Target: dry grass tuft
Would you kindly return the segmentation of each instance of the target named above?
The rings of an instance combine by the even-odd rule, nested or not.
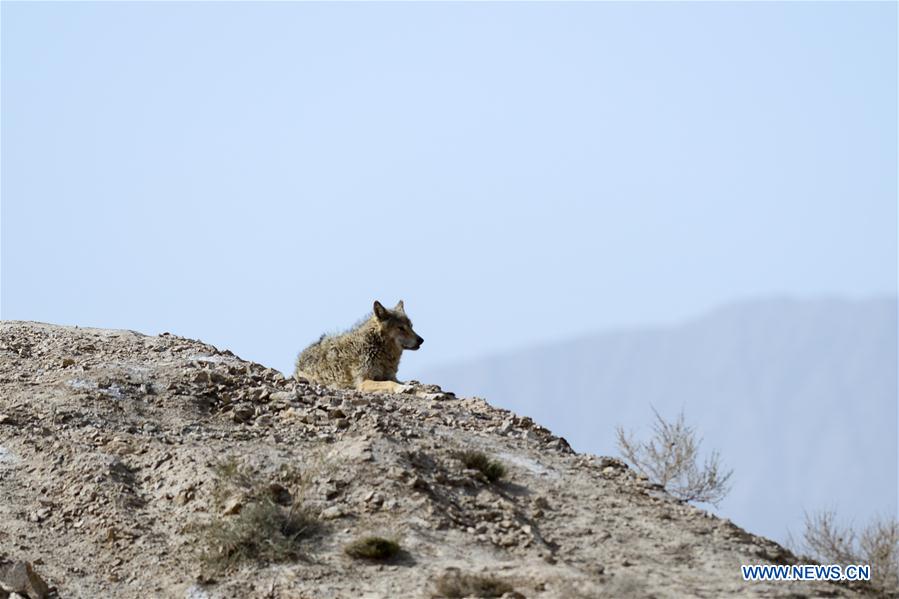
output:
[[[240,466],[232,457],[212,466],[215,478],[212,494],[214,505],[218,509],[235,499],[233,509],[196,528],[203,551],[201,558],[204,565],[214,570],[225,570],[242,562],[273,563],[296,560],[302,557],[301,545],[319,526],[318,516],[304,506],[303,495],[304,486],[296,472],[280,472],[272,481],[252,469]],[[281,482],[293,483],[293,492],[289,491]]]
[[[302,557],[300,545],[317,524],[316,518],[308,511],[278,505],[270,500],[264,500],[247,505],[234,517],[217,519],[202,529],[201,538],[207,550],[204,554],[204,563],[215,569],[224,569],[242,562],[273,563],[291,561]]]
[[[344,548],[345,553],[350,556],[356,558],[374,560],[387,560],[397,555],[400,551],[400,545],[395,541],[375,536],[370,536],[355,540]]]
[[[502,463],[490,459],[487,455],[482,452],[470,450],[456,452],[454,456],[463,463],[466,468],[479,471],[487,481],[494,483],[504,478],[507,473],[507,469]]]
[[[455,571],[449,571],[436,580],[437,597],[453,599],[460,599],[468,597],[490,598],[499,597],[506,593],[513,592],[513,587],[509,584],[492,576],[465,574]]]

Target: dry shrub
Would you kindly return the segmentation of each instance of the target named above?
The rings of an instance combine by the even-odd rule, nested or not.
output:
[[[345,553],[352,557],[373,560],[387,560],[397,555],[400,551],[400,545],[395,541],[375,536],[370,536],[355,540],[344,548]]]
[[[502,463],[490,459],[485,453],[477,451],[468,450],[457,452],[453,455],[463,463],[466,468],[479,471],[487,481],[494,483],[504,478],[507,473],[507,469]]]
[[[500,597],[505,593],[514,591],[513,587],[509,584],[492,576],[466,574],[456,571],[449,571],[436,580],[437,597],[453,599],[460,599],[468,597],[489,598]]]
[[[206,549],[204,560],[206,564],[216,569],[222,569],[247,561],[265,564],[295,560],[302,557],[301,543],[315,527],[317,520],[309,511],[279,505],[270,500],[262,500],[246,506],[235,516],[217,519],[202,529],[202,539]]]
[[[699,462],[699,448],[701,444],[692,427],[686,425],[682,411],[675,422],[668,422],[654,409],[655,420],[652,439],[645,442],[637,442],[620,427],[616,429],[619,450],[624,458],[637,470],[678,498],[689,501],[710,503],[716,505],[730,492],[729,481],[732,475],[732,470],[723,471],[718,453],[713,451],[700,467]]]
[[[848,526],[842,526],[837,523],[835,513],[831,511],[824,511],[812,515],[806,514],[803,538],[804,544],[803,550],[823,564],[868,564],[871,568],[871,585],[881,592],[888,593],[899,593],[899,523],[896,519],[876,518],[859,532]]]
[[[242,562],[271,563],[295,560],[302,557],[301,543],[317,529],[319,522],[315,514],[305,506],[304,497],[305,486],[296,471],[282,468],[276,475],[268,478],[251,468],[240,466],[236,459],[229,458],[212,466],[215,477],[212,493],[214,505],[218,511],[231,500],[236,500],[230,515],[223,514],[197,528],[203,549],[202,562],[214,570],[223,570]],[[285,484],[291,486],[293,490],[288,490]]]

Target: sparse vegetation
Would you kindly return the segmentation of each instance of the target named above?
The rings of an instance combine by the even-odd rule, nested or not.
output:
[[[895,519],[875,519],[859,532],[848,526],[842,526],[837,523],[836,514],[830,510],[810,515],[806,513],[802,550],[821,563],[846,565],[851,564],[868,564],[871,568],[871,585],[881,592],[888,593],[899,593],[899,522]]]
[[[543,428],[480,401],[410,401],[394,394],[376,398],[281,379],[272,371],[172,335],[154,338],[36,324],[0,322],[0,495],[5,511],[17,517],[0,518],[0,537],[24,540],[0,546],[0,575],[32,562],[35,572],[72,596],[550,596],[568,599],[722,596],[722,589],[737,588],[740,563],[796,564],[792,554],[713,516],[696,521],[693,511],[639,497],[643,485],[616,458],[578,459]],[[873,584],[834,585],[824,581],[796,581],[782,588],[796,596],[820,597],[842,593],[889,597]],[[188,397],[215,397],[253,409],[257,424],[235,421],[227,412],[195,413]],[[884,571],[873,533],[863,544],[860,524],[855,539],[835,553],[871,563],[876,582]],[[86,387],[53,376],[33,377],[44,368],[52,374],[60,358],[71,355],[89,358],[91,368],[60,373]],[[121,399],[99,400],[99,380],[125,387],[139,379],[156,381],[152,396],[135,384]],[[387,553],[365,537],[382,536],[403,546],[392,559],[355,558],[343,552],[352,541],[364,541],[349,553],[377,556]],[[501,461],[508,470],[505,480],[492,485],[477,466]],[[827,523],[822,546],[843,547],[847,535]],[[195,383],[198,369],[234,378],[226,391],[210,375]],[[352,435],[341,432],[337,410],[354,423]],[[646,576],[652,569],[688,572],[688,576]],[[636,438],[648,441],[653,417]],[[700,448],[702,458],[714,447],[711,437]],[[773,585],[741,585],[762,593]],[[26,359],[9,345],[33,353]]]
[[[466,468],[476,470],[481,473],[486,480],[492,483],[496,482],[504,478],[507,473],[507,469],[502,463],[490,459],[487,455],[479,451],[468,450],[455,452],[455,457],[461,461]]]
[[[436,580],[437,597],[456,599],[471,597],[487,598],[500,597],[505,593],[514,591],[513,587],[506,582],[492,576],[466,574],[456,571],[449,571]]]
[[[400,551],[400,545],[395,541],[376,536],[370,536],[357,539],[344,548],[345,553],[350,556],[356,558],[374,560],[387,560],[397,555]]]
[[[281,507],[268,499],[245,506],[235,517],[220,518],[205,527],[203,537],[207,550],[204,561],[210,566],[220,569],[245,561],[268,563],[288,561],[301,557],[300,542],[310,532],[317,520],[307,511]]]
[[[733,470],[723,470],[718,452],[713,451],[700,467],[699,462],[699,448],[701,444],[692,427],[686,425],[682,411],[675,422],[666,421],[654,408],[655,420],[652,439],[643,443],[636,441],[620,427],[617,428],[618,447],[624,459],[637,470],[678,498],[689,501],[710,503],[716,505],[726,496],[730,489],[729,482]]]
[[[235,458],[230,458],[212,466],[216,477],[213,489],[213,500],[218,509],[224,508],[224,513],[209,523],[198,528],[203,550],[203,563],[215,570],[222,570],[241,562],[273,563],[293,560],[302,557],[301,544],[318,526],[317,517],[303,505],[300,478],[295,471],[285,472],[283,468],[272,481],[249,468],[241,467]],[[293,483],[294,493],[289,492],[279,481]]]

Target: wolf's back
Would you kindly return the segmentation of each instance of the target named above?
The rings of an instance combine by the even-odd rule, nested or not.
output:
[[[347,388],[352,388],[355,383],[353,372],[361,357],[358,350],[358,344],[355,338],[355,330],[338,336],[323,336],[300,353],[297,359],[295,376],[306,378],[317,383]]]

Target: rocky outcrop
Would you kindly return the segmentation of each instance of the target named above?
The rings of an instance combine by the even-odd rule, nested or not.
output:
[[[509,597],[782,596],[854,596],[865,589],[826,583],[745,583],[740,576],[741,563],[794,563],[795,557],[780,546],[671,497],[612,458],[575,454],[564,440],[525,417],[492,407],[480,398],[455,399],[425,386],[419,395],[372,395],[313,386],[200,342],[171,335],[147,336],[135,332],[75,328],[25,322],[2,322],[0,338],[0,557],[25,563],[53,588],[42,592],[67,597],[429,597],[446,591],[447,574],[496,579]],[[209,553],[217,551],[199,533],[215,522],[227,523],[258,498],[244,482],[243,491],[222,497],[221,473],[253,472],[279,505],[301,505],[319,522],[303,536],[299,557],[274,563],[249,559],[218,569],[209,567]],[[386,563],[355,562],[342,548],[368,533],[397,540],[403,553]],[[503,466],[505,477],[494,481],[459,458],[461,452],[479,452]],[[39,591],[5,589],[28,596],[41,596]]]

